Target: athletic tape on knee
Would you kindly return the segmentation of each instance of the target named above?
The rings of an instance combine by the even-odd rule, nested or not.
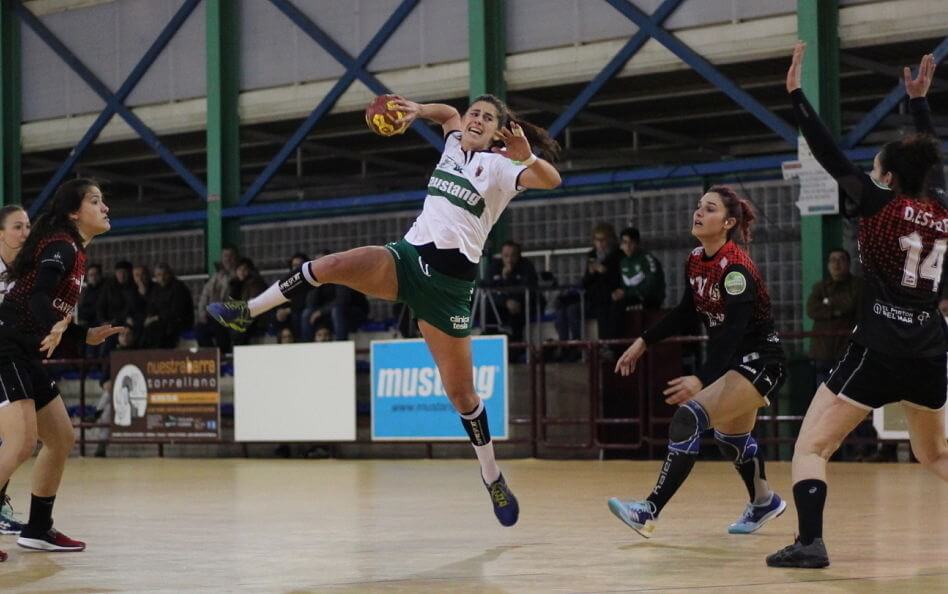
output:
[[[687,454],[697,454],[700,449],[700,435],[710,427],[709,417],[703,406],[694,401],[688,401],[675,412],[669,428],[669,450]]]
[[[758,449],[757,443],[753,436],[749,433],[733,435],[729,434],[725,434],[715,430],[714,435],[719,447],[724,455],[738,465],[751,460],[756,456]]]
[[[474,410],[469,413],[464,413],[460,414],[462,423],[473,445],[478,446],[487,445],[491,440],[486,410],[483,401],[479,401],[478,405]]]

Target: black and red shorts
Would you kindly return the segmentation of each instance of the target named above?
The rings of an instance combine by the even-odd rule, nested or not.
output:
[[[877,352],[850,341],[844,354],[833,370],[826,384],[833,393],[859,407],[868,410],[879,408],[890,403],[899,402],[930,410],[938,410],[945,406],[948,390],[948,354],[942,354],[932,357],[898,357]]]
[[[40,360],[9,356],[0,356],[0,408],[18,400],[32,399],[36,410],[42,409],[59,395],[59,390],[55,382],[51,379]]]

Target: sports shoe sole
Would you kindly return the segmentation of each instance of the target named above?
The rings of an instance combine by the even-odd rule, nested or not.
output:
[[[787,504],[785,500],[781,500],[781,502],[777,509],[771,511],[764,515],[754,528],[749,530],[745,530],[740,528],[736,528],[733,526],[729,526],[728,531],[729,534],[750,534],[757,531],[765,524],[771,520],[781,516],[785,511],[787,507]]]
[[[656,524],[652,521],[648,521],[643,525],[629,520],[625,512],[625,508],[621,501],[616,498],[612,498],[608,500],[608,505],[611,512],[625,524],[634,530],[644,538],[649,539],[654,531]]]
[[[85,545],[78,547],[63,547],[52,544],[45,540],[20,537],[17,541],[17,545],[21,547],[33,550],[53,552],[79,552],[85,550]]]
[[[20,534],[20,530],[10,529],[4,528],[0,528],[0,535],[18,535]]]
[[[818,569],[829,567],[830,563],[828,559],[809,559],[796,562],[775,562],[767,561],[767,565],[771,567],[784,568]]]

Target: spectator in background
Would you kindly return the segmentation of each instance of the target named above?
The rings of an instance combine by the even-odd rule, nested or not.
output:
[[[319,343],[324,342],[333,342],[333,334],[331,329],[326,325],[320,325],[316,327],[313,337],[313,342]]]
[[[280,329],[277,333],[277,344],[291,344],[296,342],[295,336],[292,328],[287,326]]]
[[[181,333],[191,328],[194,323],[194,306],[190,292],[184,283],[176,278],[169,264],[163,262],[158,264],[155,269],[156,283],[149,295],[144,323],[143,333],[140,344],[144,348],[175,348],[179,341]]]
[[[224,301],[230,296],[230,283],[234,276],[237,262],[239,256],[237,250],[230,246],[225,246],[221,252],[221,260],[218,264],[216,272],[210,277],[203,287],[199,299],[197,312],[198,322],[195,328],[196,339],[200,347],[218,347],[223,354],[231,351],[230,331],[208,319],[206,307],[209,303]]]
[[[100,264],[94,263],[88,266],[78,302],[75,311],[76,316],[75,323],[92,327],[100,325],[98,314],[98,304],[102,297],[104,282],[102,276],[102,269]],[[89,358],[98,358],[104,347],[104,343],[99,345],[84,345],[85,356]]]
[[[84,283],[76,310],[76,316],[75,323],[85,325],[90,327],[100,325],[98,317],[98,302],[102,293],[103,287],[102,269],[100,264],[96,263],[92,263],[87,268]]]
[[[538,280],[536,270],[531,262],[521,257],[521,245],[514,241],[506,241],[502,246],[500,260],[493,259],[490,264],[487,281],[481,284],[488,287],[507,289],[500,291],[495,291],[493,297],[500,316],[500,324],[511,329],[510,338],[514,342],[522,342],[524,338],[524,329],[526,321],[526,293],[523,287],[532,291],[531,299],[533,312],[542,311],[542,306],[537,307],[539,296],[536,291]]]
[[[235,270],[235,276],[230,282],[229,299],[248,300],[262,293],[267,286],[252,260],[245,257],[238,260]],[[246,332],[241,334],[232,334],[231,343],[235,345],[243,345],[250,344],[253,340],[263,337],[266,332],[266,322],[265,317],[255,319]]]
[[[306,292],[294,293],[289,302],[274,310],[272,326],[275,334],[279,335],[280,331],[285,328],[291,328],[294,333],[300,332],[302,327],[302,316],[306,306]],[[294,272],[300,270],[302,264],[310,260],[309,256],[301,252],[293,255],[289,261],[289,271]]]
[[[665,278],[661,263],[652,255],[641,249],[640,234],[638,228],[630,227],[622,231],[621,236],[620,249],[624,256],[620,262],[620,276],[621,286],[613,290],[612,299],[620,314],[631,306],[638,306],[648,309],[660,309],[665,297]]]
[[[127,261],[120,261],[115,264],[113,277],[105,281],[98,301],[97,314],[99,323],[130,327],[134,326],[135,289],[131,279],[132,264]],[[113,336],[99,345],[98,357],[107,357],[117,343],[117,336]]]
[[[609,339],[618,337],[620,325],[615,315],[615,310],[612,306],[612,292],[620,286],[620,263],[622,255],[616,244],[616,236],[613,226],[607,223],[600,223],[593,229],[593,248],[587,253],[587,270],[582,282],[586,295],[586,305],[589,315],[597,320],[598,338]]]
[[[133,318],[135,325],[136,335],[140,336],[143,328],[148,298],[152,290],[154,284],[150,269],[144,264],[134,265],[132,271],[132,281],[135,289],[134,296],[134,307]]]
[[[305,306],[302,316],[301,337],[314,337],[318,326],[324,326],[331,327],[334,340],[341,341],[348,340],[349,333],[359,328],[368,319],[369,304],[365,295],[345,286],[330,284],[324,284],[313,289],[307,293]]]
[[[807,301],[806,313],[814,321],[813,332],[818,333],[837,333],[833,336],[814,336],[810,342],[810,357],[815,370],[817,387],[827,380],[834,365],[841,357],[849,340],[849,335],[856,324],[861,306],[863,290],[863,279],[850,274],[850,255],[846,250],[839,248],[830,251],[827,261],[828,279],[817,282],[813,287]]]

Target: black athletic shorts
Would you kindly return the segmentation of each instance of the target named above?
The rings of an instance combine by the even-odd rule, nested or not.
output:
[[[768,407],[770,403],[770,395],[776,393],[786,380],[786,368],[783,360],[774,358],[755,358],[756,353],[751,353],[734,362],[729,368],[737,372],[749,380],[764,399]]]
[[[850,342],[843,356],[833,370],[826,384],[833,393],[859,407],[870,410],[881,407],[886,404],[900,402],[931,410],[940,410],[945,404],[948,391],[948,353],[932,357],[896,357],[871,350],[854,342]]]
[[[36,410],[40,410],[48,404],[59,395],[59,390],[55,382],[50,377],[39,360],[18,357],[2,356],[0,360],[0,408],[18,400],[32,399]]]

